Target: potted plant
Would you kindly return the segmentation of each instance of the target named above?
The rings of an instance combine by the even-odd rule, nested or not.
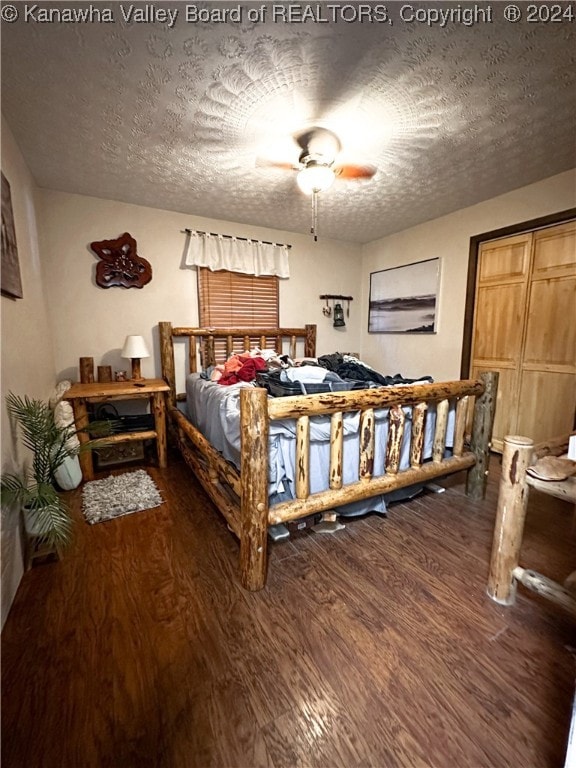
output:
[[[20,429],[23,444],[32,452],[32,468],[21,474],[4,474],[0,484],[1,500],[3,504],[20,503],[27,533],[41,539],[48,546],[58,551],[71,542],[72,524],[69,508],[57,489],[56,474],[69,457],[77,455],[80,449],[78,442],[73,440],[78,431],[73,424],[62,426],[56,423],[53,412],[49,405],[40,399],[22,398],[10,392],[6,397],[8,414],[15,419]],[[96,422],[89,425],[91,434],[101,435],[110,434],[110,422]],[[81,447],[91,447],[89,442]]]

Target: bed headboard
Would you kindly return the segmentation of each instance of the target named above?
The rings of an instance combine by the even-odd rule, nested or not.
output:
[[[303,357],[316,357],[316,324],[309,324],[302,328],[210,328],[176,327],[169,322],[159,322],[160,347],[163,377],[170,387],[169,401],[175,406],[176,400],[184,399],[185,395],[177,395],[174,344],[174,339],[183,339],[187,344],[187,373],[193,373],[216,363],[215,352],[218,343],[223,343],[227,356],[236,352],[248,351],[253,347],[274,349],[280,354],[288,354],[293,358],[298,356],[297,351],[299,345],[303,350]]]

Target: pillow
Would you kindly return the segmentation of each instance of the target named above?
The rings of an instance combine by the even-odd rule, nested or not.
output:
[[[62,399],[67,390],[72,386],[72,382],[68,380],[61,380],[56,386],[52,392],[49,401],[49,405],[53,410],[56,406]]]
[[[74,418],[73,407],[68,401],[62,400],[55,405],[54,412],[54,420],[57,426],[61,428],[67,427],[74,424]],[[79,445],[79,440],[76,434],[72,434],[66,443],[67,448],[74,451]]]
[[[56,426],[62,428],[74,426],[74,413],[71,403],[62,399],[71,385],[70,380],[63,380],[57,384],[51,395],[49,403],[53,410],[54,419]],[[55,472],[55,479],[62,490],[72,490],[78,487],[82,481],[82,474],[78,456],[67,456]],[[66,443],[66,448],[71,451],[77,450],[80,444],[77,435],[71,430],[71,434]]]

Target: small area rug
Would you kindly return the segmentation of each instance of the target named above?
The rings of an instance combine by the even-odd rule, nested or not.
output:
[[[104,479],[87,482],[83,489],[83,514],[88,523],[93,524],[136,512],[156,507],[164,502],[153,480],[145,470],[136,471],[108,477]]]

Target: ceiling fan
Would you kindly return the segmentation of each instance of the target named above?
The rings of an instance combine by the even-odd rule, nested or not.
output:
[[[311,232],[317,241],[317,193],[326,191],[336,179],[355,180],[370,180],[375,174],[377,169],[372,165],[359,165],[337,162],[337,157],[342,148],[339,138],[331,130],[318,126],[313,126],[293,135],[294,140],[300,149],[297,163],[258,159],[257,165],[288,170],[297,171],[296,179],[299,187],[304,193],[312,196],[312,223]]]

